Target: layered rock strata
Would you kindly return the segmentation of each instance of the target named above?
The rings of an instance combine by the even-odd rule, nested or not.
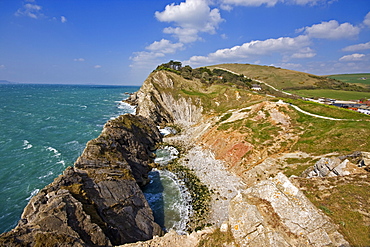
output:
[[[151,210],[140,188],[148,182],[148,174],[156,145],[161,139],[161,135],[153,122],[143,117],[126,114],[106,123],[102,132],[99,137],[88,142],[84,151],[73,166],[66,169],[63,173],[31,199],[25,209],[17,226],[12,231],[2,234],[0,238],[0,245],[5,246],[110,246],[150,239],[154,236],[163,234],[160,226],[156,224]]]
[[[242,192],[231,201],[229,212],[230,215],[229,220],[234,237],[241,246],[345,246],[349,246],[349,244],[337,230],[336,226],[330,222],[330,220],[311,203],[298,188],[293,185],[285,175],[280,172],[277,176],[263,181],[252,187]]]
[[[272,162],[267,154],[284,152],[285,149],[277,145],[275,140],[272,144],[267,142],[262,144],[272,150],[255,150],[250,156],[259,160],[252,168],[244,169],[239,163],[249,150],[238,148],[242,145],[246,146],[245,136],[231,131],[226,133],[219,131],[217,123],[221,120],[211,112],[202,111],[202,103],[184,95],[177,97],[182,88],[192,88],[180,80],[176,80],[166,72],[161,71],[153,74],[147,79],[139,92],[131,98],[131,103],[138,104],[137,113],[155,120],[159,124],[169,124],[178,125],[183,127],[181,134],[165,139],[166,142],[182,146],[187,152],[181,162],[186,166],[195,171],[200,180],[215,192],[213,199],[209,221],[217,227],[223,222],[230,229],[236,244],[230,243],[231,246],[349,246],[330,219],[317,209],[289,179],[284,174],[277,174],[276,161]],[[289,110],[286,105],[268,102],[258,103],[253,106],[236,112],[231,112],[229,119],[222,123],[239,121],[248,118],[255,122],[264,120],[278,126],[277,139],[280,144],[296,138],[291,137],[289,119],[283,112]],[[159,239],[140,244],[140,246],[167,246],[169,235],[167,238]],[[191,239],[197,244],[201,243],[206,237],[199,235],[194,241],[194,233],[171,244],[175,245]],[[243,153],[237,157],[237,152],[217,156],[230,146],[236,151],[241,150]],[[179,238],[172,233],[171,241]],[[263,167],[260,174],[254,168]],[[242,144],[235,148],[235,140]],[[242,172],[232,167],[239,167],[243,168]],[[229,173],[236,172],[239,178]],[[216,155],[205,155],[213,151]],[[218,138],[218,132],[225,134]],[[176,115],[181,110],[184,114]],[[217,140],[211,143],[206,140]]]
[[[131,96],[126,102],[133,105],[137,106],[136,110],[136,114],[152,119],[158,124],[173,124],[175,123],[180,126],[185,128],[197,123],[201,120],[203,108],[199,104],[195,105],[190,98],[179,97],[178,100],[174,98],[178,95],[173,95],[172,92],[175,87],[181,88],[181,84],[179,85],[179,78],[171,78],[170,74],[164,71],[158,71],[160,72],[153,73],[148,77],[139,91]]]

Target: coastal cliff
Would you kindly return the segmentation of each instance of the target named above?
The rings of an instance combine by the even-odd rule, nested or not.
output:
[[[2,246],[110,246],[150,239],[154,236],[163,234],[160,226],[154,222],[153,214],[140,188],[148,182],[148,174],[150,170],[154,151],[157,145],[161,140],[161,136],[153,122],[140,116],[126,114],[106,123],[99,137],[88,142],[83,154],[79,157],[73,167],[67,168],[63,173],[31,199],[25,209],[17,226],[11,231],[1,235],[0,242]]]
[[[164,237],[128,246],[172,246],[177,238],[178,244],[186,243],[190,246],[219,246],[211,239],[219,239],[226,246],[349,246],[357,241],[348,234],[348,229],[331,218],[333,214],[308,195],[318,191],[311,191],[301,185],[307,183],[304,177],[297,177],[307,168],[314,165],[316,161],[324,157],[336,157],[342,154],[356,151],[360,147],[365,151],[364,145],[356,146],[343,138],[340,144],[335,146],[335,152],[330,150],[331,143],[338,142],[338,131],[343,137],[355,127],[347,122],[336,122],[305,117],[288,104],[270,95],[253,93],[247,88],[229,84],[216,84],[203,83],[198,80],[188,80],[175,73],[164,71],[156,71],[151,74],[137,93],[131,96],[128,102],[137,106],[137,114],[155,120],[156,124],[166,126],[177,126],[182,130],[179,134],[164,138],[164,142],[183,148],[183,155],[177,162],[191,169],[212,192],[211,207],[206,221],[213,227],[185,237],[175,237],[175,233],[169,233]],[[351,184],[355,188],[362,188],[363,184],[369,187],[367,171],[359,168]],[[367,210],[362,207],[358,223],[365,225],[368,219]],[[356,128],[361,129],[361,133],[365,133],[368,125],[367,121],[357,123]],[[329,134],[320,134],[328,131],[321,128],[328,125],[333,126]],[[355,190],[361,201],[366,200],[366,196]],[[347,206],[345,213],[359,212]],[[313,136],[307,141],[307,133],[319,133]],[[363,178],[367,181],[354,182]],[[313,146],[306,146],[309,141]],[[288,179],[290,174],[297,174]],[[340,202],[334,205],[344,205]]]
[[[366,245],[368,239],[359,240],[359,235],[368,228],[369,219],[367,190],[370,186],[368,171],[367,137],[370,122],[366,117],[342,122],[308,117],[283,101],[288,101],[322,114],[328,112],[324,106],[311,105],[290,99],[282,99],[266,94],[255,93],[240,84],[226,83],[207,83],[197,79],[187,80],[177,73],[161,70],[150,74],[138,92],[125,101],[136,106],[136,115],[124,115],[107,122],[100,136],[88,143],[83,153],[72,166],[31,199],[15,229],[0,236],[0,244],[7,246],[38,246],[42,245],[55,246],[196,246],[333,246]],[[210,191],[210,207],[191,220],[195,227],[188,227],[189,235],[180,235],[172,231],[161,237],[164,233],[154,219],[152,212],[140,188],[148,183],[148,173],[153,166],[154,151],[160,142],[179,147],[182,155],[175,161],[195,176],[203,188]],[[341,172],[333,176],[327,177],[313,175],[323,173],[329,165],[326,158],[341,160]],[[174,128],[179,131],[162,139],[157,126]],[[194,199],[201,195],[201,191],[192,191]],[[358,234],[352,230],[353,225],[361,229]],[[355,151],[360,154],[352,157],[350,153]]]

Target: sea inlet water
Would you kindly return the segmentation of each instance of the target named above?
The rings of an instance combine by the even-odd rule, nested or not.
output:
[[[151,180],[149,184],[144,187],[143,192],[151,208],[152,208],[155,220],[165,231],[172,229],[181,234],[186,234],[188,220],[192,213],[191,196],[183,180],[178,179],[176,175],[164,169],[155,169],[148,174]],[[178,157],[178,152],[173,146],[166,146],[157,150],[156,153],[157,158],[155,160],[161,167],[165,167],[165,165],[172,160]]]
[[[0,224],[0,233],[10,230],[16,225],[24,208],[32,196],[62,173],[65,168],[72,165],[85,148],[86,142],[97,137],[100,133],[104,124],[109,120],[125,113],[133,113],[134,109],[130,106],[121,102],[130,93],[137,91],[140,87],[104,86],[51,85],[10,84],[12,85],[0,85]]]

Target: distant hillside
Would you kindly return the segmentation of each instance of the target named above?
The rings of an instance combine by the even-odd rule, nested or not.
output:
[[[370,73],[358,73],[354,74],[343,74],[331,75],[327,76],[327,77],[338,80],[348,83],[364,84],[370,86]]]
[[[15,82],[11,82],[6,80],[0,80],[0,84],[17,84]]]
[[[218,65],[206,66],[210,69],[218,68],[227,69],[234,72],[245,75],[250,78],[255,79],[261,80],[279,89],[288,90],[311,89],[330,89],[350,91],[362,91],[367,90],[364,88],[357,85],[345,83],[345,82],[330,78],[322,76],[318,76],[306,73],[290,70],[280,68],[271,66],[265,66],[246,64],[222,64]]]

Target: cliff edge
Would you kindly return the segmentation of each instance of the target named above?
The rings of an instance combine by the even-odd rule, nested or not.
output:
[[[292,99],[280,99],[267,94],[251,92],[249,88],[229,83],[205,83],[198,79],[188,80],[175,73],[164,71],[156,71],[151,74],[138,92],[127,101],[137,106],[137,114],[153,119],[157,125],[180,127],[181,133],[164,138],[164,142],[181,147],[183,155],[177,162],[191,169],[212,192],[211,206],[207,220],[213,227],[186,237],[175,237],[173,232],[166,236],[128,246],[167,246],[178,238],[180,243],[189,241],[193,246],[349,246],[359,240],[350,237],[344,223],[332,217],[334,213],[325,206],[318,205],[314,198],[306,196],[317,193],[299,185],[306,177],[296,177],[323,157],[334,157],[356,151],[360,147],[363,151],[367,150],[364,145],[355,145],[350,141],[356,137],[344,138],[349,133],[365,133],[369,125],[364,116],[365,121],[357,121],[356,126],[349,121],[336,122],[328,119],[319,119],[299,113],[285,101],[298,103],[317,114],[341,114],[340,109],[334,111],[325,106],[315,106]],[[359,218],[358,224],[367,224],[368,216],[365,209]],[[350,205],[346,205],[346,212],[352,212]],[[358,174],[367,173],[363,168],[358,170]],[[363,188],[357,184],[352,183],[353,188]],[[325,130],[326,126],[330,126],[332,130]],[[333,207],[344,204],[334,203]],[[366,195],[358,196],[366,199]]]

